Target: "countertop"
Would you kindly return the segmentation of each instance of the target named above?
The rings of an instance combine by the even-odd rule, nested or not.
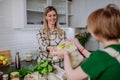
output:
[[[7,66],[0,67],[0,71],[4,72],[4,74],[10,70],[14,70],[15,68],[15,64],[13,63]],[[21,60],[21,68],[24,67],[26,67],[31,64],[34,66],[38,63],[37,62],[36,60],[28,61],[23,60],[22,62]],[[2,76],[0,76],[0,80],[2,80]],[[24,79],[19,79],[22,80]]]

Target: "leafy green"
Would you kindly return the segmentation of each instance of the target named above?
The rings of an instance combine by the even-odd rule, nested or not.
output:
[[[85,46],[85,44],[88,40],[90,36],[90,34],[86,32],[83,33],[79,34],[75,37],[79,40],[79,41],[81,45]]]
[[[33,71],[38,71],[40,75],[41,74],[43,76],[48,73],[53,72],[55,69],[53,66],[51,61],[49,60],[44,60],[40,62],[34,67]]]
[[[19,72],[20,79],[21,78],[22,78],[26,75],[32,73],[34,71],[24,68],[20,68],[22,69],[18,69],[12,70],[7,72],[8,75],[10,75],[10,73],[15,72]]]
[[[20,78],[24,78],[25,75],[30,74],[34,72],[39,72],[40,75],[43,76],[48,73],[53,72],[55,69],[52,64],[52,61],[48,60],[44,60],[40,62],[34,67],[31,65],[27,66],[29,67],[18,69],[12,70],[7,72],[7,74],[11,75],[9,74],[12,72],[19,72]]]

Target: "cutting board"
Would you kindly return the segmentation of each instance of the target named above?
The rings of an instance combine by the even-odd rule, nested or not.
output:
[[[8,60],[9,64],[11,64],[11,54],[10,50],[2,50],[1,52],[0,50],[0,55],[5,56]]]

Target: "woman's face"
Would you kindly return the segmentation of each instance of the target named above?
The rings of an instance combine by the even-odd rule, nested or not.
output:
[[[48,12],[45,18],[46,18],[47,21],[49,25],[55,25],[57,19],[57,15],[55,11],[51,10],[53,11]]]

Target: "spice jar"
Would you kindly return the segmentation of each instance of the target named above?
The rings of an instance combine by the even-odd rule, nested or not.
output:
[[[10,75],[11,80],[20,80],[19,77],[19,72],[12,72]]]
[[[4,74],[2,77],[3,77],[3,80],[8,80],[8,74]]]

